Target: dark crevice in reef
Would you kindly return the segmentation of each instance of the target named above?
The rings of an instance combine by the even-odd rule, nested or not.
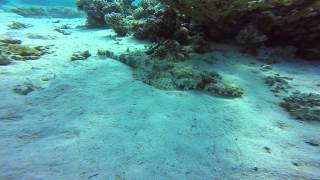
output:
[[[217,41],[236,44],[242,47],[245,52],[256,53],[261,46],[273,46],[277,45],[292,46],[296,48],[297,55],[305,59],[320,60],[320,0],[283,0],[261,1],[239,0],[205,0],[201,1],[195,0],[141,0],[140,5],[134,6],[131,0],[77,0],[77,8],[87,13],[87,27],[108,27],[113,29],[118,36],[131,36],[140,40],[148,40],[154,43],[144,52],[130,52],[117,56],[110,52],[99,51],[99,55],[105,55],[117,59],[133,68],[133,73],[135,78],[160,89],[175,90],[184,90],[195,89],[230,97],[241,97],[244,93],[241,88],[226,84],[218,73],[205,71],[191,64],[190,59],[197,55],[211,51],[209,43]],[[291,112],[293,108],[284,108]]]

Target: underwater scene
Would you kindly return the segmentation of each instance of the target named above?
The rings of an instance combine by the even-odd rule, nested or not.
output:
[[[0,0],[0,180],[223,180],[320,180],[320,0],[98,0]]]

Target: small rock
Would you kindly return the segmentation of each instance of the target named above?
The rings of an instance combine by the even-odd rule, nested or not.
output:
[[[82,52],[77,52],[73,53],[73,54],[70,59],[72,61],[80,60],[84,60],[88,59],[91,55],[89,51],[87,50]]]
[[[10,22],[12,23],[8,25],[8,28],[11,29],[23,29],[27,28],[32,27],[32,25],[20,22],[14,21],[12,22]]]
[[[71,33],[71,32],[67,30],[71,28],[69,25],[62,25],[58,27],[54,27],[56,28],[54,30],[64,35],[70,35]]]
[[[26,83],[22,85],[17,85],[13,90],[16,94],[23,95],[27,95],[31,92],[35,90],[35,87],[31,84]]]
[[[68,31],[63,29],[55,28],[54,30],[64,35],[71,35],[71,32]]]
[[[270,65],[263,65],[261,68],[262,71],[268,71],[272,70],[272,66]]]
[[[8,57],[4,55],[0,55],[0,66],[5,65],[7,65],[11,63],[11,61]]]
[[[293,165],[298,167],[302,165],[301,164],[297,162],[292,162]]]
[[[272,152],[270,147],[265,146],[265,147],[262,148],[268,153],[271,153]]]
[[[21,40],[8,38],[9,39],[0,39],[1,44],[2,43],[9,44],[20,44],[23,42]]]

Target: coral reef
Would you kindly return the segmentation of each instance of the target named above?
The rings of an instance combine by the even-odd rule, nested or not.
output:
[[[185,37],[188,34],[189,30],[187,26],[187,21],[184,16],[179,16],[181,15],[171,9],[166,7],[155,9],[155,13],[141,21],[137,21],[137,22],[133,24],[132,28],[133,34],[135,38],[143,40],[148,39],[146,40],[156,41],[160,39],[174,39],[176,36],[176,40],[182,40],[181,43],[184,43]]]
[[[62,18],[77,18],[82,16],[82,14],[75,9],[74,8],[64,7],[52,7],[48,8],[36,7],[17,7],[19,8],[15,8],[11,9],[11,11],[19,15],[26,17],[43,17]]]
[[[255,25],[250,24],[246,26],[235,36],[236,40],[239,44],[248,45],[254,45],[266,42],[268,39],[268,37],[260,31],[258,29]]]
[[[303,120],[313,120],[320,121],[320,95],[318,94],[311,93],[307,94],[298,92],[294,92],[291,96],[283,98],[282,102],[279,104],[286,110],[290,113],[290,114],[298,119]]]
[[[206,37],[202,39],[219,40],[233,40],[254,53],[261,44],[274,45],[292,45],[298,47],[298,53],[304,57],[310,59],[320,59],[320,35],[319,31],[320,17],[320,2],[316,0],[283,0],[261,1],[239,0],[204,0],[200,2],[196,0],[189,0],[185,1],[179,0],[175,1],[167,0],[144,0],[137,6],[131,5],[131,1],[117,0],[77,0],[78,8],[86,12],[88,25],[97,26],[108,26],[112,28],[121,36],[132,33],[135,38],[156,41],[166,39],[173,39],[182,44],[194,43],[196,36]],[[204,49],[198,48],[199,52],[207,51]]]
[[[71,61],[84,60],[88,59],[91,55],[89,51],[87,49],[86,51],[82,51],[74,52],[71,57],[70,59]]]
[[[196,21],[206,26],[208,36],[215,40],[236,39],[240,44],[248,45],[265,42],[269,44],[284,44],[297,46],[301,55],[308,58],[320,58],[319,54],[320,40],[319,26],[320,22],[320,1],[316,0],[279,0],[265,1],[237,0],[204,0],[200,2],[196,0],[179,0],[175,1],[167,0],[159,0],[164,3],[184,14],[191,17]]]
[[[87,14],[87,25],[92,26],[105,26],[106,24],[105,19],[105,15],[113,13],[127,14],[132,11],[133,6],[131,4],[131,0],[107,0],[109,1],[103,0],[77,0],[77,5],[78,9],[86,12]]]
[[[130,27],[129,26],[122,15],[123,14],[113,12],[109,14],[106,14],[104,17],[106,25],[107,25],[113,29],[117,34],[119,36],[126,36],[129,31]]]
[[[182,59],[189,55],[188,54],[187,50],[177,41],[173,40],[164,40],[154,44],[148,47],[148,49],[146,53],[152,57],[156,57],[162,59],[166,58],[166,57],[170,56],[170,58],[181,59]]]
[[[135,38],[140,39],[146,39],[155,41],[160,38],[171,38],[180,27],[182,26],[184,17],[179,15],[176,11],[159,5],[159,2],[155,0],[144,0],[139,3],[138,6],[133,6],[130,0],[112,0],[108,1],[100,0],[92,1],[94,0],[77,0],[78,9],[85,11],[87,15],[87,26],[106,26],[112,28],[120,36],[124,36],[128,34],[133,34]],[[179,38],[184,34],[182,32],[176,36]]]

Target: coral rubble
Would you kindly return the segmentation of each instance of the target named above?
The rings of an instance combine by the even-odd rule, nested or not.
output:
[[[88,59],[91,55],[89,51],[87,50],[85,51],[80,51],[73,53],[70,59],[72,61],[80,60],[84,60]]]
[[[32,27],[32,25],[16,21],[14,21],[12,22],[8,25],[9,30],[10,29],[23,29],[27,28]]]
[[[116,53],[111,52],[113,51],[103,49],[99,49],[97,52],[97,55],[100,57],[104,58],[108,58],[117,59],[118,57],[114,54]]]
[[[64,35],[69,35],[72,33],[68,30],[71,28],[69,25],[60,25],[62,26],[58,26],[54,28],[54,32],[55,31]]]
[[[11,61],[16,60],[34,60],[38,59],[43,55],[52,52],[49,52],[50,46],[41,46],[31,47],[26,45],[22,45],[20,40],[14,39],[1,39],[0,42],[0,50],[2,58],[3,59],[7,59]]]
[[[276,75],[266,77],[265,82],[271,89],[271,91],[275,94],[279,96],[279,95],[288,93],[288,92],[291,87],[289,84],[289,81],[293,80],[292,78],[288,77],[281,76],[278,74],[274,74]]]
[[[303,120],[313,120],[320,121],[320,95],[318,94],[311,93],[307,94],[298,92],[295,92],[290,96],[283,98],[283,99],[280,105],[292,115],[298,119]]]

